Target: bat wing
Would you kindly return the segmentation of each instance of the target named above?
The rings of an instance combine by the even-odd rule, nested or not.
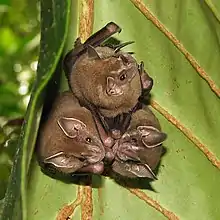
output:
[[[102,173],[104,169],[104,165],[102,161],[91,164],[87,161],[86,160],[86,156],[89,156],[85,154],[80,158],[85,158],[85,160],[83,161],[76,157],[72,155],[71,156],[64,153],[64,152],[60,152],[46,158],[44,161],[45,164],[51,164],[60,172],[68,174],[69,173],[89,173],[100,174]]]
[[[157,146],[157,147],[149,149],[147,148],[140,148],[138,152],[139,158],[142,163],[148,164],[151,168],[152,169],[154,170],[157,166],[160,160],[163,148],[162,146]]]
[[[125,162],[131,161],[135,163],[147,164],[154,170],[157,166],[160,160],[162,152],[163,147],[161,145],[154,148],[147,148],[143,146],[137,146],[134,148],[133,148],[129,145],[124,145],[123,148],[120,149],[120,145],[116,153],[117,157],[120,161]]]
[[[63,173],[72,173],[78,170],[84,166],[84,162],[81,161],[77,158],[73,156],[69,156],[67,155],[63,152],[58,152],[60,153],[57,153],[44,159],[44,163],[47,164],[51,164],[59,171]]]
[[[142,93],[140,99],[142,101],[148,98],[148,96],[153,86],[153,79],[148,75],[144,69],[144,64],[142,61],[141,64],[139,66],[139,72],[141,81],[142,89]]]

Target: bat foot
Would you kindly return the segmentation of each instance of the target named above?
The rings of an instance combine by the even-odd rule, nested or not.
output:
[[[104,141],[103,145],[104,143],[104,146],[111,148],[113,147],[111,146],[113,146],[115,142],[113,138],[112,137],[108,137],[104,139],[103,143]]]

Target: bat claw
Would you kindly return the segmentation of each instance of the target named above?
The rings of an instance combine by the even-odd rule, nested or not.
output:
[[[105,156],[104,160],[108,163],[110,163],[114,160],[115,156],[112,150],[113,149],[111,149],[107,147],[105,147]]]
[[[104,143],[103,144],[107,147],[111,148],[114,144],[115,142],[113,138],[111,137],[107,137],[104,141]]]

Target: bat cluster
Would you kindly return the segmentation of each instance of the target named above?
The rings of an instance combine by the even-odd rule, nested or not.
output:
[[[147,97],[153,85],[153,79],[145,72],[143,62],[139,65],[130,53],[122,52],[121,48],[133,42],[116,45],[103,45],[104,41],[116,32],[122,31],[115,23],[111,22],[104,27],[89,38],[82,44],[79,38],[76,40],[75,47],[65,56],[64,63],[64,68],[68,81],[70,90],[62,93],[56,100],[46,122],[40,130],[38,145],[38,154],[40,164],[53,166],[57,171],[65,174],[80,173],[89,173],[102,174],[106,166],[110,167],[112,171],[122,176],[131,178],[144,177],[155,179],[156,177],[153,171],[159,163],[162,151],[162,143],[166,138],[166,134],[162,132],[159,122],[155,116],[149,108],[140,101],[144,98]]]

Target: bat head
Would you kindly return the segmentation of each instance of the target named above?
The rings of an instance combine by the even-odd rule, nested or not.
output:
[[[104,168],[102,161],[105,155],[105,151],[103,146],[100,140],[97,135],[93,132],[91,128],[84,123],[90,124],[87,122],[83,122],[77,118],[69,117],[60,117],[57,121],[57,125],[60,132],[53,135],[61,135],[53,138],[56,139],[56,146],[55,151],[44,159],[44,164],[50,164],[56,168],[59,171],[63,173],[85,172],[92,173],[101,173]]]
[[[70,83],[72,90],[76,96],[80,99],[85,99],[89,102],[101,109],[108,111],[115,115],[102,114],[108,117],[113,117],[118,114],[123,112],[126,112],[135,106],[141,94],[141,86],[140,77],[139,73],[138,66],[134,58],[128,53],[124,53],[120,51],[116,53],[114,49],[107,47],[98,47],[94,48],[90,46],[88,48],[88,52],[78,59],[75,65],[71,74]],[[119,113],[117,111],[120,107],[121,108]]]
[[[78,119],[74,118],[61,117],[57,122],[60,128],[68,139],[71,144],[68,147],[68,149],[71,153],[71,149],[75,154],[79,152],[79,154],[82,158],[86,158],[89,164],[90,163],[95,163],[102,160],[104,157],[104,148],[102,144],[100,139],[94,134],[91,131],[85,123]]]
[[[103,75],[106,79],[106,92],[108,96],[121,96],[127,93],[129,90],[131,82],[136,75],[138,75],[138,66],[135,60],[130,54],[119,51],[115,54],[115,50],[112,49],[107,47],[100,47],[94,48],[90,46],[88,49],[88,53],[89,57],[94,59],[103,60],[103,65],[107,66],[106,67],[103,72]]]
[[[129,90],[131,87],[132,83],[131,83],[134,78],[134,77],[138,75],[137,68],[137,66],[133,58],[128,54],[122,54],[122,53],[117,55],[117,59],[115,63],[117,67],[109,72],[109,76],[107,76],[106,81],[106,92],[108,96],[122,96],[127,95],[129,94]]]
[[[160,160],[162,149],[161,143],[166,139],[166,135],[157,129],[152,126],[138,126],[137,129],[130,129],[126,132],[122,136],[114,150],[116,153],[116,161],[114,162],[112,167],[114,171],[122,175],[130,177],[147,177],[155,179],[156,178],[152,170],[156,168]]]
[[[148,149],[154,148],[162,144],[162,143],[167,137],[167,135],[156,128],[152,126],[138,126],[137,129],[130,129],[126,132],[124,134],[120,140],[119,143],[120,146],[129,146],[134,149],[141,146],[145,148],[150,148]],[[127,147],[122,147],[125,148]]]

